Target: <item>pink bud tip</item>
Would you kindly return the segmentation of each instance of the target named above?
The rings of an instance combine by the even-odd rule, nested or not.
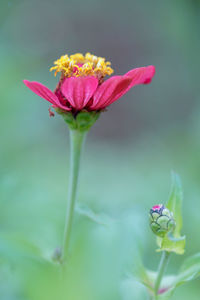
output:
[[[158,204],[160,205],[156,205],[152,207],[152,209],[153,211],[160,210],[160,208],[164,205]]]

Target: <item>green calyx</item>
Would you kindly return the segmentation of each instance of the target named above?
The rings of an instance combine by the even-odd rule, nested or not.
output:
[[[163,205],[161,205],[159,209],[151,209],[150,212],[149,216],[150,226],[153,232],[158,236],[163,238],[166,234],[174,231],[176,225],[175,221],[173,217],[173,213]]]
[[[81,111],[76,114],[74,114],[71,112],[64,112],[59,109],[56,109],[56,112],[62,115],[62,116],[64,120],[68,125],[71,130],[78,130],[83,132],[84,131],[88,131],[91,127],[96,121],[99,118],[100,112],[94,111],[89,112],[85,110]]]

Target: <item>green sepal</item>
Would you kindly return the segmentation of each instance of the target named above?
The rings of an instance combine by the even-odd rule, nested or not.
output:
[[[82,131],[86,131],[90,129],[90,128],[97,120],[99,118],[100,112],[93,111],[91,112],[86,111],[82,111],[78,113],[76,117],[76,122],[79,130]]]
[[[91,127],[96,121],[99,118],[100,112],[94,111],[89,112],[85,110],[81,111],[76,114],[74,114],[71,112],[63,112],[63,110],[56,108],[56,112],[62,116],[64,120],[68,125],[71,130],[88,131]]]
[[[78,128],[77,127],[76,120],[71,112],[67,113],[63,113],[61,114],[64,120],[68,125],[70,129],[74,130]]]
[[[159,247],[160,248],[156,251],[161,251],[174,252],[180,255],[184,253],[185,249],[185,236],[181,236],[182,222],[182,205],[183,195],[182,190],[181,181],[179,177],[176,173],[172,172],[172,186],[168,202],[167,202],[166,206],[169,210],[173,212],[173,216],[176,222],[176,226],[173,232],[174,233],[169,235],[171,236],[166,235],[165,237],[161,238],[157,238],[157,243]]]

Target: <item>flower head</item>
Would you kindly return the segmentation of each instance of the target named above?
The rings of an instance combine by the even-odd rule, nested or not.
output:
[[[176,224],[174,219],[173,217],[173,213],[163,205],[161,204],[153,206],[150,210],[150,216],[149,214],[150,222],[150,226],[152,230],[157,236],[164,237],[167,233],[172,232],[175,228]]]
[[[55,71],[55,77],[59,71],[65,78],[70,77],[74,76],[76,77],[85,76],[94,76],[100,79],[105,77],[106,75],[110,75],[113,73],[113,69],[110,67],[111,63],[105,61],[105,58],[99,57],[96,56],[86,52],[85,56],[80,53],[76,53],[78,54],[70,55],[71,56],[66,55],[62,56],[57,60],[54,63],[55,66],[51,67],[50,71],[56,70]]]
[[[95,56],[89,53],[84,54],[78,53],[70,56],[66,55],[62,56],[54,62],[54,66],[49,71],[55,71],[55,76],[59,71],[61,74],[60,79],[54,92],[53,92],[41,83],[33,81],[24,80],[25,85],[38,95],[51,103],[53,108],[59,113],[64,114],[71,112],[74,117],[75,118],[81,111],[94,112],[98,113],[103,110],[121,97],[126,93],[134,86],[140,84],[145,84],[150,83],[155,73],[155,66],[150,66],[133,69],[123,75],[113,76],[106,80],[104,80],[105,76],[113,74],[113,70],[111,67],[111,63],[105,60],[105,58]]]

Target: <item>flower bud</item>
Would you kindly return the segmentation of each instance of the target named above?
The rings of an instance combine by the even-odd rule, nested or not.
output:
[[[172,232],[175,228],[176,224],[174,219],[173,217],[173,213],[163,205],[161,204],[153,206],[150,210],[150,216],[149,214],[150,220],[150,226],[153,232],[158,236],[163,238],[167,233]]]

